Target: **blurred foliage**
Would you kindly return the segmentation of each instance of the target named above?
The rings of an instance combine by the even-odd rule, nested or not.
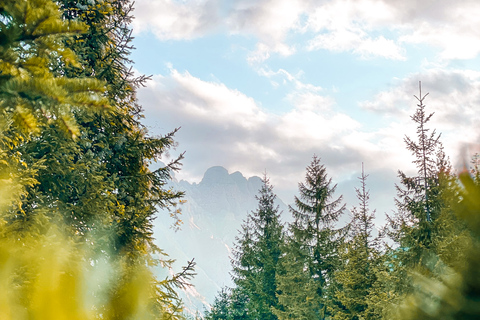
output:
[[[140,263],[134,265],[124,257],[96,255],[90,243],[78,243],[65,236],[61,226],[45,221],[49,229],[43,234],[34,236],[28,233],[20,239],[3,234],[0,240],[0,308],[0,320],[32,319],[179,319],[167,304],[164,310],[157,310],[156,297],[157,281],[151,269],[147,265]]]
[[[447,320],[454,319],[480,319],[480,184],[465,171],[458,176],[462,186],[459,192],[460,201],[452,204],[453,212],[459,220],[455,231],[455,223],[451,223],[449,233],[441,242],[442,249],[438,255],[429,255],[426,259],[428,263],[428,270],[417,270],[413,274],[414,292],[407,296],[405,301],[395,312],[395,319],[443,319]]]

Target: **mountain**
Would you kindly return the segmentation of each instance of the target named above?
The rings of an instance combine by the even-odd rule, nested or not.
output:
[[[167,213],[161,211],[154,223],[154,235],[158,246],[168,254],[170,258],[175,259],[174,272],[180,271],[182,266],[189,260],[195,259],[197,276],[190,282],[194,285],[181,293],[187,310],[193,313],[197,310],[202,312],[205,307],[212,303],[217,292],[224,286],[231,286],[230,269],[231,271],[230,259],[231,249],[243,221],[250,212],[257,209],[258,203],[255,197],[262,185],[261,179],[256,176],[247,179],[239,171],[229,174],[225,168],[217,166],[208,169],[199,183],[190,183],[183,180],[179,182],[173,181],[171,185],[174,189],[184,191],[186,203],[182,205],[182,213],[181,218],[184,222],[180,230],[176,231],[171,228],[172,220]],[[277,203],[283,213],[287,212],[287,206],[277,197]]]

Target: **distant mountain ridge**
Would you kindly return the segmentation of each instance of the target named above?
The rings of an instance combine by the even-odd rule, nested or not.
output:
[[[173,189],[184,191],[186,203],[182,205],[182,219],[184,223],[180,230],[176,232],[170,228],[172,221],[168,214],[159,213],[159,217],[155,220],[154,235],[158,246],[173,258],[177,260],[174,271],[179,271],[181,266],[185,264],[187,260],[195,259],[197,276],[191,281],[194,286],[183,292],[183,298],[188,309],[193,313],[197,310],[202,311],[205,305],[212,303],[215,295],[221,287],[232,285],[229,273],[231,269],[230,262],[231,249],[243,221],[250,212],[257,209],[258,203],[255,197],[259,192],[262,185],[261,178],[255,176],[247,179],[238,171],[230,174],[226,169],[220,166],[208,168],[199,184],[182,180],[178,182],[172,181]],[[288,207],[277,197],[277,202],[280,210],[286,212]]]

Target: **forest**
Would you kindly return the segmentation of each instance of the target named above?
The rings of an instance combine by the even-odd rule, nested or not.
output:
[[[174,172],[180,170],[183,154],[155,171],[149,168],[175,146],[175,130],[162,136],[151,136],[142,122],[142,108],[136,97],[137,90],[149,77],[135,75],[131,68],[132,35],[133,3],[127,0],[83,1],[69,0],[0,0],[0,239],[0,319],[267,319],[478,319],[480,314],[480,161],[477,155],[459,173],[454,170],[443,148],[440,134],[428,125],[434,114],[427,110],[422,93],[416,96],[417,108],[411,119],[417,127],[416,136],[403,139],[417,169],[415,177],[398,170],[396,207],[384,228],[377,230],[373,222],[375,210],[369,206],[368,172],[360,172],[356,190],[358,205],[347,209],[319,155],[314,155],[298,188],[298,196],[288,210],[293,222],[285,224],[276,205],[274,188],[266,174],[257,197],[258,208],[249,214],[239,231],[232,261],[234,287],[222,289],[204,315],[187,315],[178,293],[195,274],[195,262],[191,261],[168,277],[159,279],[156,274],[157,269],[168,269],[173,261],[154,243],[153,222],[159,210],[168,210],[174,224],[180,225],[183,193],[169,188],[168,183]],[[348,209],[352,220],[340,227],[337,222]]]

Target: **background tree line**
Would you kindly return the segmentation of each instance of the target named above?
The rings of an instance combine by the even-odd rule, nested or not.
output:
[[[245,221],[239,234],[232,262],[234,287],[221,289],[211,309],[206,312],[205,319],[330,319],[334,320],[397,319],[476,319],[480,316],[480,254],[480,185],[478,163],[475,157],[470,171],[465,170],[457,176],[444,153],[439,134],[427,127],[432,115],[426,112],[420,85],[417,108],[411,118],[417,126],[416,138],[405,137],[406,148],[412,152],[418,175],[410,176],[399,170],[395,213],[387,218],[387,224],[377,233],[373,222],[375,211],[369,208],[370,195],[363,165],[357,189],[358,205],[350,209],[351,219],[347,225],[338,228],[336,223],[345,210],[341,196],[334,196],[336,188],[316,154],[307,168],[304,182],[299,183],[299,195],[289,210],[294,221],[286,225],[280,221],[280,214],[273,202],[275,195],[267,177],[258,197],[259,206]]]

